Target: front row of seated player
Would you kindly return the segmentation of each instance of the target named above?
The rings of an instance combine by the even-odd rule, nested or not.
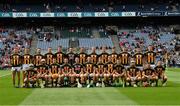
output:
[[[70,65],[67,58],[64,59],[64,63],[61,67],[56,63],[56,59],[53,59],[53,63],[49,68],[46,64],[45,59],[41,59],[41,65],[37,67],[35,67],[32,63],[29,67],[25,72],[24,85],[25,83],[24,87],[77,87],[99,87],[120,86],[131,86],[135,87],[140,86],[158,86],[158,80],[160,79],[162,82],[162,86],[166,85],[167,78],[165,74],[165,70],[163,66],[162,65],[161,61],[158,61],[156,68],[152,68],[149,63],[145,65],[142,70],[138,69],[135,65],[135,61],[131,61],[131,65],[125,69],[123,65],[121,65],[119,60],[117,60],[117,62],[114,66],[113,64],[112,71],[110,66],[106,65],[104,65],[101,60],[97,65],[92,65],[92,70],[85,66],[83,66],[79,65],[79,57],[75,58],[75,63],[74,65]],[[87,58],[87,62],[89,59],[91,58]]]

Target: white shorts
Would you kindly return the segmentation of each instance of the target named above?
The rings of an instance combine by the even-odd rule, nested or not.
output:
[[[154,69],[155,68],[155,64],[151,64],[150,66]]]
[[[21,70],[25,71],[29,68],[29,64],[23,64],[23,69]]]
[[[131,77],[131,81],[135,81],[136,79],[136,77]]]
[[[129,65],[124,65],[124,68],[126,69],[131,66]]]
[[[12,67],[11,71],[21,71],[21,67]]]
[[[136,67],[140,70],[143,70],[143,66],[138,66]]]

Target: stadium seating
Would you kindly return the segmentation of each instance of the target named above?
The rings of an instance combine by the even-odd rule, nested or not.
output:
[[[53,40],[50,42],[42,41],[38,41],[37,46],[37,48],[41,48],[43,50],[47,50],[48,47],[50,47],[55,50],[56,48],[57,50],[57,47],[61,45],[63,48],[69,48],[69,40],[67,37],[67,39]]]
[[[127,43],[133,50],[135,47],[136,43],[140,43],[139,42],[138,40],[135,40],[135,38],[142,39],[145,46],[146,47],[150,45],[152,45],[155,43],[153,42],[159,43],[165,46],[167,46],[165,47],[169,50],[172,50],[174,47],[174,45],[170,45],[170,42],[175,38],[175,34],[165,33],[164,32],[160,33],[160,36],[159,41],[156,41],[152,39],[149,37],[150,33],[146,33],[138,31],[137,33],[136,31],[131,33],[131,32],[126,30],[123,30],[119,32],[127,32],[127,34],[126,33],[125,36],[119,36],[119,41],[125,43]],[[130,37],[128,37],[126,36],[128,33],[129,35],[130,33]],[[131,35],[132,35],[133,35],[132,38]],[[131,45],[135,44],[134,45],[134,46]]]

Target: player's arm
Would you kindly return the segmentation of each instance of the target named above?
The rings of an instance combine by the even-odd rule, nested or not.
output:
[[[142,76],[147,77],[149,77],[145,74],[145,70],[143,70],[142,75]]]
[[[127,77],[131,78],[129,77],[131,77],[129,70],[127,72]]]
[[[52,75],[52,71],[51,68],[47,69],[47,71],[48,71],[50,75]]]
[[[141,77],[141,73],[139,69],[137,69],[137,73],[136,77],[137,79],[140,75]]]
[[[125,67],[124,69],[123,67],[122,72],[120,75],[121,76],[125,75],[126,73]]]
[[[158,76],[158,71],[156,66],[154,69],[156,76]]]
[[[75,73],[74,68],[73,66],[72,68],[72,72]]]
[[[58,75],[60,75],[61,70],[60,66],[58,69]]]

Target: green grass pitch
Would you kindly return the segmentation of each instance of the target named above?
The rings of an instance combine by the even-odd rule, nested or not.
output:
[[[11,76],[11,72],[9,71],[0,71],[0,105],[78,105],[76,106],[83,105],[151,105],[180,105],[180,68],[171,68],[167,69],[166,73],[168,77],[168,82],[166,87],[153,87],[143,88],[145,87],[137,88],[130,87],[124,88],[43,88],[45,89],[37,88],[32,89],[28,88],[13,88],[12,85]]]

